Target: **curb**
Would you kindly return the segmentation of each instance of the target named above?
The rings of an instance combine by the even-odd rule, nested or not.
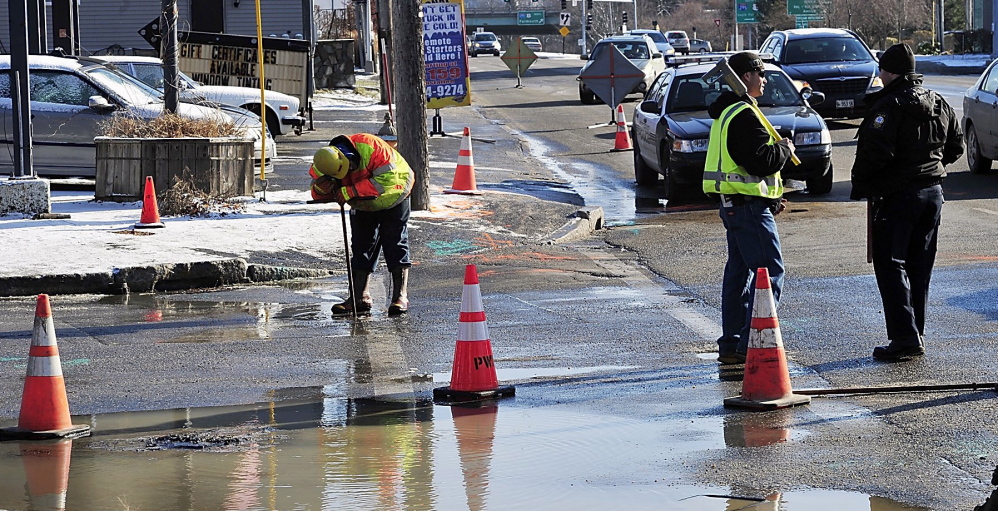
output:
[[[184,263],[174,263],[113,269],[108,272],[39,276],[0,277],[0,296],[25,296],[41,294],[57,295],[74,294],[126,294],[130,292],[145,292],[174,291],[283,280],[322,278],[333,275],[333,271],[249,264],[243,258]]]
[[[565,243],[579,240],[588,236],[594,231],[604,228],[604,213],[602,207],[595,207],[581,209],[569,216],[569,221],[563,226],[552,234],[544,243],[553,244]]]

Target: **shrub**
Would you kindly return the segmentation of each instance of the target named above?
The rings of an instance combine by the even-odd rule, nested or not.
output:
[[[194,137],[205,138],[237,136],[236,125],[230,121],[221,122],[209,119],[188,119],[173,113],[165,113],[151,120],[147,120],[130,115],[123,115],[117,114],[99,124],[98,129],[102,136],[130,138],[173,138]]]

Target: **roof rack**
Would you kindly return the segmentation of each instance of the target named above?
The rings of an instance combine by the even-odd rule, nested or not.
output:
[[[712,63],[729,57],[739,52],[729,51],[714,52],[702,53],[694,55],[676,55],[668,57],[666,61],[666,66],[677,67],[683,65],[691,65]],[[772,62],[776,59],[772,53],[762,53],[758,55],[764,62]]]

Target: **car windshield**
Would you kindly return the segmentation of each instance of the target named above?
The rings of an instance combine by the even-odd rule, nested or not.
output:
[[[480,33],[475,35],[475,41],[495,41],[497,37],[493,34],[489,33]]]
[[[650,53],[647,44],[641,42],[629,41],[616,41],[612,42],[598,43],[594,48],[589,60],[596,60],[610,44],[616,47],[624,56],[630,60],[646,60],[650,58]]]
[[[131,77],[104,67],[94,67],[84,71],[92,80],[115,94],[122,100],[133,105],[143,105],[162,102],[162,96],[154,89]]]
[[[707,107],[717,99],[723,92],[732,90],[721,79],[707,85],[701,78],[702,74],[689,74],[677,78],[670,89],[666,111],[670,113],[679,112],[706,111]],[[757,98],[758,106],[799,106],[804,104],[796,88],[786,75],[778,71],[766,70],[767,81],[763,96]]]
[[[640,33],[648,36],[655,42],[660,43],[664,42],[667,43],[668,41],[664,35],[660,32],[656,31],[651,31],[647,32],[642,32]]]
[[[781,61],[786,64],[844,61],[865,61],[872,60],[872,55],[859,40],[849,37],[836,37],[832,38],[797,39],[788,41]]]

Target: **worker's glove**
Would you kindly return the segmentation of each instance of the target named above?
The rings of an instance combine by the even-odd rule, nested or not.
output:
[[[335,179],[328,176],[322,175],[317,178],[313,179],[311,185],[311,193],[314,200],[321,201],[326,201],[335,200],[339,203],[342,198],[340,191],[340,183]],[[339,194],[339,199],[336,198]]]

